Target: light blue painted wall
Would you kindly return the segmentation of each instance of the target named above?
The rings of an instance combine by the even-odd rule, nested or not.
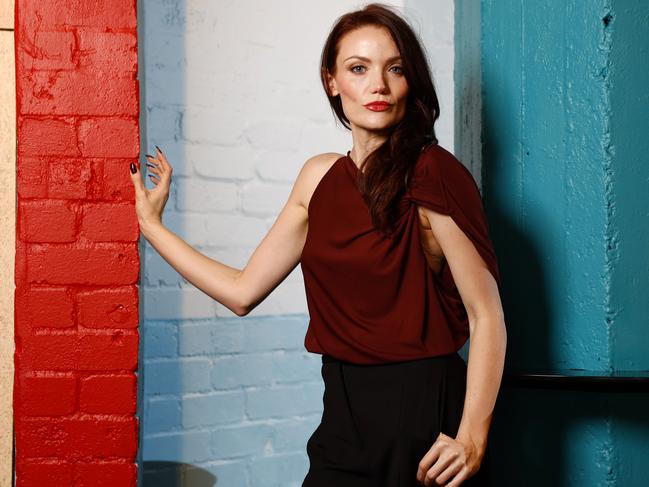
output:
[[[473,45],[481,52],[482,78],[483,195],[503,275],[503,300],[508,331],[507,370],[520,370],[549,367],[602,370],[649,370],[648,285],[649,182],[648,139],[643,133],[649,125],[649,72],[645,69],[649,51],[649,3],[643,1],[603,0],[481,0],[481,40]],[[589,486],[639,485],[649,477],[647,461],[649,394],[610,394],[511,389],[501,391],[495,413],[492,434],[494,480],[499,485]],[[456,32],[462,36],[462,9],[476,9],[475,2],[456,0]],[[457,57],[456,77],[461,77],[469,55]]]
[[[305,442],[320,420],[322,388],[317,361],[303,352],[303,340],[306,321],[304,316],[282,316],[254,319],[245,318],[169,321],[145,321],[145,377],[144,396],[146,401],[143,446],[145,462],[164,461],[190,465],[191,470],[203,469],[225,485],[280,485],[284,482],[299,485],[307,467],[304,451]],[[265,465],[267,476],[254,480],[260,464]],[[159,474],[148,474],[146,486],[160,478]],[[200,485],[186,482],[180,485]]]

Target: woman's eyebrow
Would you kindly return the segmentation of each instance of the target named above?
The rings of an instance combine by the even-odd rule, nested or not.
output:
[[[366,62],[370,62],[372,61],[368,58],[361,56],[356,55],[352,55],[344,60],[343,62],[353,58],[356,58]],[[398,55],[387,59],[386,62],[391,62],[398,59],[402,59],[400,55]]]

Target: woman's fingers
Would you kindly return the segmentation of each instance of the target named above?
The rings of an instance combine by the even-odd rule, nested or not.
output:
[[[424,485],[431,485],[426,483],[427,482],[426,477],[428,472],[431,467],[439,457],[441,453],[439,444],[435,443],[424,456],[419,462],[417,471],[416,476],[417,481]]]
[[[435,483],[442,485],[446,485],[452,481],[455,477],[464,467],[461,459],[457,459],[458,455],[448,457],[447,461],[446,466],[440,473],[438,473],[434,479]]]
[[[158,166],[148,163],[147,162],[148,172],[153,173],[157,175],[160,175],[161,172]]]
[[[143,181],[139,171],[135,163],[131,162],[130,167],[130,173],[131,179],[133,183],[136,194],[138,196],[145,193],[146,189]]]
[[[467,471],[466,467],[461,467],[460,469],[455,475],[451,481],[452,482],[446,483],[447,487],[460,487],[468,477]]]
[[[160,148],[157,145],[155,146],[158,152],[158,158],[160,162],[161,160],[161,168],[165,170],[166,171],[172,172],[172,168],[167,159],[165,155]]]
[[[446,485],[447,479],[442,480],[442,475],[450,473],[449,470],[457,457],[452,454],[445,453],[440,456],[424,475],[424,485],[427,486]]]
[[[130,164],[131,179],[135,190],[135,209],[139,222],[150,221],[160,222],[164,207],[168,197],[169,183],[169,176],[159,175],[152,172],[146,175],[154,185],[151,189],[145,186],[145,175],[138,168],[134,162]],[[154,171],[162,172],[157,166]],[[147,162],[147,167],[153,165]]]
[[[153,166],[150,165],[149,167],[155,168],[160,176],[170,176],[172,172],[172,168],[168,160],[160,148],[156,144],[156,155],[154,156],[146,153],[147,161],[147,165],[152,164]],[[152,170],[151,172],[156,172]]]
[[[165,172],[165,167],[161,160],[161,159],[159,155],[153,156],[149,154],[146,154],[147,160],[147,166],[153,168],[157,169],[161,174]]]
[[[156,187],[158,187],[159,183],[163,183],[161,187],[169,188],[170,184],[172,169],[166,157],[160,148],[156,144],[156,155],[146,154],[149,177]]]
[[[159,176],[152,174],[148,174],[148,176],[151,180],[156,186],[160,183],[161,180]]]
[[[443,485],[450,487],[460,487],[464,480],[474,474],[479,468],[479,461],[475,457],[475,449],[470,448],[470,444],[456,438],[452,438],[440,432],[434,444],[420,461],[416,475],[417,481],[426,486]]]

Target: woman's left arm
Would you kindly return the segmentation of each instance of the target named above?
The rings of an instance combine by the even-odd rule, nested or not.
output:
[[[467,382],[463,414],[456,437],[452,438],[441,433],[429,451],[420,462],[416,478],[425,485],[435,485],[434,480],[441,485],[458,486],[479,469],[487,443],[489,429],[503,373],[507,339],[503,311],[497,283],[484,261],[471,241],[450,216],[424,208],[433,234],[443,252],[457,288],[467,311],[470,329],[470,345],[467,367]]]

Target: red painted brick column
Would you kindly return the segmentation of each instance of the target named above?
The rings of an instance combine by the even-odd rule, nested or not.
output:
[[[136,415],[136,374],[138,358],[138,295],[139,259],[137,241],[139,234],[128,167],[139,155],[136,0],[16,0],[17,152],[17,217],[15,318],[15,388],[14,392],[17,486],[129,487],[135,485],[138,423]]]

